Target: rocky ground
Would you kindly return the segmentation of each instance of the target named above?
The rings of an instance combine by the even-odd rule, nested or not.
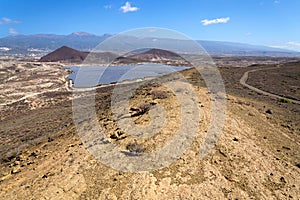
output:
[[[28,72],[27,64],[17,62],[12,70],[10,65],[1,68],[1,72],[5,76],[1,80],[1,91],[7,91],[2,99],[0,128],[1,134],[0,197],[4,199],[300,199],[300,154],[300,125],[300,106],[293,103],[282,102],[264,95],[260,95],[240,85],[239,80],[246,71],[266,66],[233,67],[234,63],[224,65],[219,69],[223,77],[227,93],[227,114],[223,131],[212,151],[200,159],[199,150],[208,129],[211,108],[209,91],[205,88],[205,84],[195,69],[184,70],[181,74],[191,83],[197,98],[197,103],[200,111],[197,135],[191,145],[181,157],[167,167],[148,172],[124,172],[113,169],[103,164],[87,151],[84,141],[78,135],[73,121],[71,96],[62,78],[68,73],[59,66],[47,65],[43,79],[30,75],[34,86],[39,79],[44,87],[18,91],[23,93],[15,96],[6,88],[19,88],[18,82],[27,83]],[[164,146],[175,134],[181,119],[180,104],[171,90],[164,86],[164,83],[177,80],[171,75],[158,80],[147,81],[133,93],[129,101],[128,116],[139,126],[143,127],[151,123],[150,113],[158,104],[164,107],[167,117],[165,128],[157,134],[147,139],[140,139],[119,130],[112,113],[111,104],[113,85],[97,89],[95,106],[99,123],[104,130],[108,141],[116,145],[125,152],[139,154],[152,152]],[[39,72],[42,68],[35,63],[30,63],[29,69]],[[41,93],[11,104],[10,103],[35,92]],[[124,93],[128,90],[130,84],[122,86]],[[21,76],[15,75],[20,67]],[[253,81],[254,75],[249,81]],[[284,80],[289,81],[287,76]]]

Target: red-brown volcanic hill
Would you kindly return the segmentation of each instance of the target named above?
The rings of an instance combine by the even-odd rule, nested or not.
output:
[[[145,52],[129,56],[131,58],[133,58],[141,60],[148,60],[146,61],[153,60],[164,60],[177,59],[175,60],[183,59],[180,56],[175,53],[166,50],[158,49],[151,49]]]
[[[123,56],[118,58],[115,63],[131,63],[146,62],[159,63],[164,64],[189,66],[192,65],[177,54],[166,50],[158,49],[150,49],[150,50],[140,53],[131,55]]]
[[[42,57],[39,61],[42,62],[56,62],[60,61],[65,62],[73,62],[71,63],[77,62],[81,62],[87,57],[88,53],[89,52],[81,52],[66,46],[62,46],[56,50]]]
[[[161,60],[159,61],[166,60],[182,60],[182,58],[177,54],[170,51],[159,49],[150,49],[150,50],[143,53],[141,53],[129,56],[129,58],[133,58],[141,60],[154,61]]]
[[[89,54],[89,58],[84,62],[103,64],[112,63],[116,65],[121,64],[131,64],[148,62],[165,64],[174,65],[190,66],[190,63],[185,60],[181,57],[175,53],[166,50],[156,49],[151,49],[145,52],[135,54],[131,55],[127,55],[119,57],[117,54],[110,52],[96,52],[98,53],[83,52],[76,50],[66,46],[63,46],[58,49],[42,57],[39,61],[42,62],[57,62],[78,63],[82,63],[87,57]]]

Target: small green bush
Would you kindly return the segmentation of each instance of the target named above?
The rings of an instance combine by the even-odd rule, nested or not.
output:
[[[279,101],[279,102],[284,103],[290,103],[292,102],[288,99],[284,98],[280,98]]]
[[[9,162],[18,156],[18,151],[16,150],[12,150],[8,152],[7,152],[5,156],[6,157],[4,157],[1,159],[5,162]]]

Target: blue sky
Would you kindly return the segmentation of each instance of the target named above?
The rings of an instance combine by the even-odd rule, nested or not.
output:
[[[159,27],[171,29],[181,32],[194,39],[241,42],[253,44],[258,44],[292,49],[300,51],[300,0],[181,0],[131,0],[127,1],[117,0],[15,0],[0,0],[0,37],[19,34],[35,34],[40,33],[63,34],[69,34],[73,32],[81,31],[88,32],[100,35],[107,33],[114,34],[131,29],[145,27]]]

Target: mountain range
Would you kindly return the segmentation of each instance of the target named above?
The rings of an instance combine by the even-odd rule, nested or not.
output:
[[[0,55],[15,55],[38,56],[43,56],[63,46],[67,46],[81,51],[92,51],[97,45],[113,35],[109,34],[105,34],[100,36],[84,32],[74,32],[74,33],[67,35],[44,34],[26,35],[17,35],[0,38]],[[197,41],[210,55],[226,55],[249,56],[292,56],[298,57],[300,56],[300,52],[290,51],[292,50],[281,49],[264,46],[253,45],[241,43],[230,42],[214,41],[199,40]],[[174,47],[180,49],[180,47],[186,45],[186,41],[183,40],[179,41],[174,39],[164,38],[138,38],[140,43],[146,45],[154,40],[158,40],[160,44],[168,44],[166,45],[174,44]],[[118,48],[121,46],[137,40],[137,38],[133,36],[124,36],[123,42],[114,48]],[[186,53],[193,53],[194,49],[190,49],[190,52],[183,52]]]

